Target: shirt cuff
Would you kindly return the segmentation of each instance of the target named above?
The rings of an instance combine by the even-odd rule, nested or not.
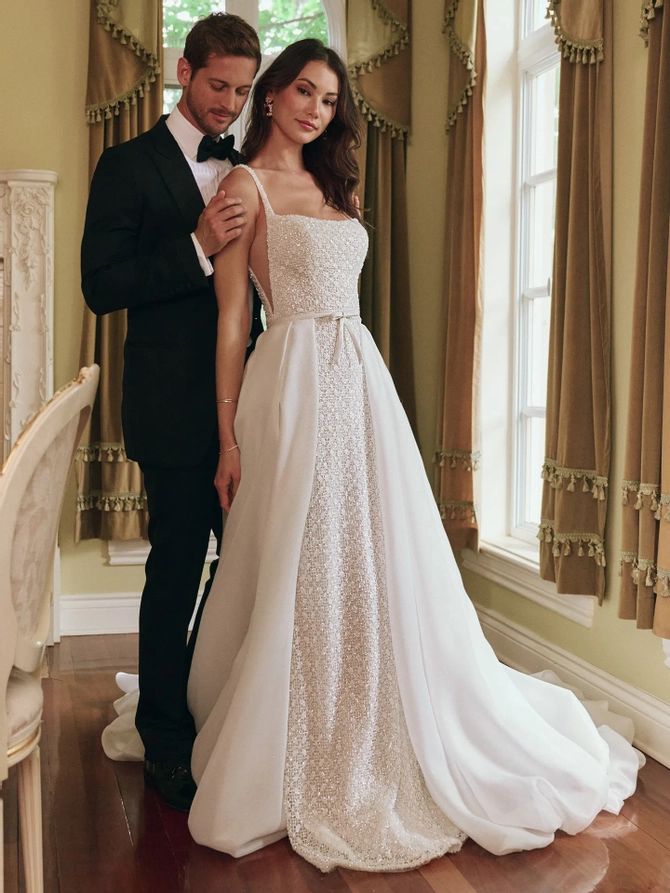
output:
[[[206,255],[194,233],[191,233],[191,238],[195,248],[200,266],[205,276],[209,277],[214,274],[213,266],[209,259]]]

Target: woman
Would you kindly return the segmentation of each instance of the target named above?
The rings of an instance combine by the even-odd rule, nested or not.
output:
[[[226,178],[226,192],[240,195],[248,210],[248,226],[216,257],[215,274],[219,305],[217,383],[221,455],[215,483],[228,516],[218,573],[203,613],[189,681],[189,703],[198,731],[191,768],[199,786],[188,821],[194,840],[239,857],[288,833],[293,849],[324,871],[340,866],[366,870],[403,870],[460,848],[467,834],[494,854],[546,846],[558,828],[572,834],[585,828],[602,808],[617,812],[636,784],[637,752],[606,726],[599,730],[570,692],[500,666],[483,636],[474,609],[464,590],[409,427],[385,366],[358,315],[357,283],[368,241],[356,211],[355,109],[343,62],[315,40],[289,46],[258,80],[252,102],[251,123],[243,150],[250,166],[237,168]],[[262,296],[269,325],[242,375],[248,327],[247,270]]]

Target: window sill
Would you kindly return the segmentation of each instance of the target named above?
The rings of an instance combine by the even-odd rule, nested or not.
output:
[[[497,540],[482,542],[479,553],[465,549],[461,554],[463,567],[512,591],[547,609],[559,614],[583,626],[590,628],[593,624],[596,597],[580,595],[558,595],[554,583],[542,580],[539,575],[538,548],[517,539],[506,537]]]

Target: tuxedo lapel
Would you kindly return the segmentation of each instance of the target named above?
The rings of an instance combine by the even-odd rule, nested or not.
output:
[[[154,150],[153,157],[167,189],[173,197],[189,230],[194,228],[198,218],[204,207],[202,196],[188,164],[181,150],[167,127],[163,116],[149,133]]]

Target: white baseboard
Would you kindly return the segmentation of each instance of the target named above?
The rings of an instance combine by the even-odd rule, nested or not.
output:
[[[498,657],[509,666],[530,673],[551,669],[568,685],[581,689],[587,698],[608,701],[612,710],[631,719],[635,726],[635,746],[670,769],[670,704],[621,680],[557,646],[550,643],[492,610],[476,606],[483,630]]]
[[[139,628],[139,609],[141,597],[139,593],[114,593],[101,596],[81,594],[73,595],[62,595],[60,599],[60,636],[137,633]],[[195,612],[198,608],[200,597],[197,598]]]
[[[62,594],[60,598],[60,636],[129,633],[138,632],[140,593],[128,593],[114,593],[99,596],[82,594],[72,595]]]

